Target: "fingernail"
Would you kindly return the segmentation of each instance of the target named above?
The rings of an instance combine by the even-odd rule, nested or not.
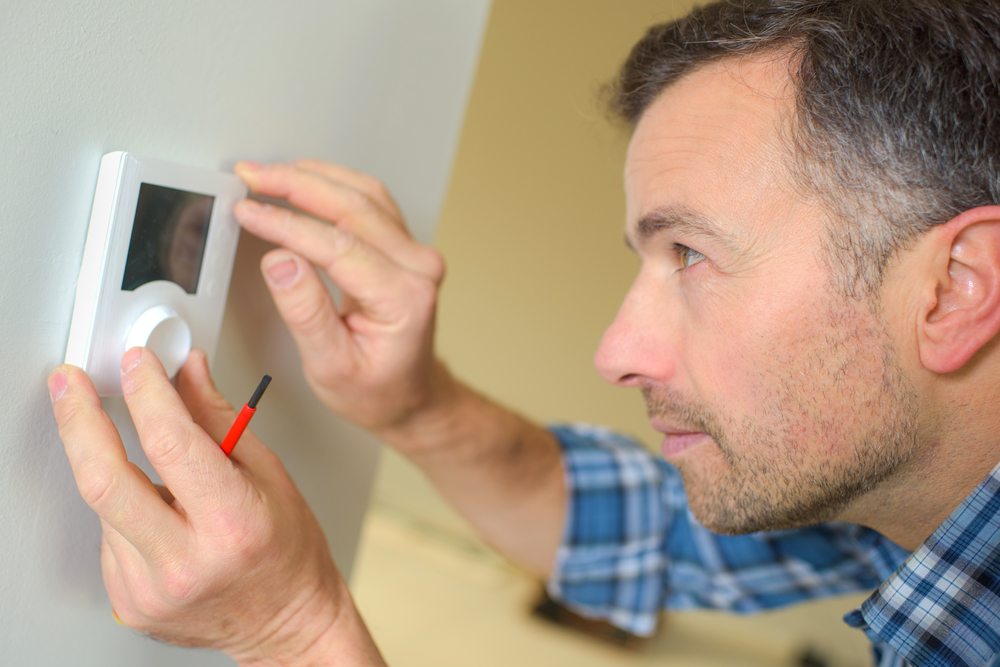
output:
[[[142,357],[142,348],[136,347],[137,348],[132,348],[126,352],[122,359],[121,366],[121,371],[123,375],[130,373],[133,370],[141,363]]]
[[[68,381],[65,374],[61,372],[55,372],[49,376],[47,383],[51,401],[54,402],[60,399],[64,394],[68,387]]]
[[[253,172],[258,171],[264,166],[260,163],[255,161],[241,161],[237,163],[236,168],[237,170],[241,170]]]
[[[275,287],[285,288],[293,284],[297,279],[300,272],[298,263],[293,259],[289,259],[281,261],[267,267],[265,271],[268,282]]]

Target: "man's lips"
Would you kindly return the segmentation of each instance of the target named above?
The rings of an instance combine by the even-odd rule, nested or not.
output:
[[[652,419],[651,423],[654,429],[664,435],[661,449],[664,456],[668,458],[681,453],[710,438],[707,434],[689,427],[670,424],[658,419]]]

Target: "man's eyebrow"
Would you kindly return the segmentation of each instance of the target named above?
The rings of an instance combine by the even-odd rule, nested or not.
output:
[[[701,237],[723,243],[728,249],[734,249],[733,240],[720,227],[707,217],[686,207],[680,206],[664,206],[655,209],[643,215],[635,225],[635,242],[626,233],[625,244],[634,251],[648,242],[651,238],[664,231],[672,231],[691,236]]]

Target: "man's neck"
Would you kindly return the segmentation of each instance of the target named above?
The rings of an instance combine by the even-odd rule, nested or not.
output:
[[[882,483],[878,488],[855,502],[838,519],[867,526],[881,533],[903,548],[913,550],[920,546],[954,511],[985,478],[1000,461],[1000,436],[994,436],[992,440],[968,439],[960,446],[949,447],[944,445],[929,447],[918,460],[913,462]]]

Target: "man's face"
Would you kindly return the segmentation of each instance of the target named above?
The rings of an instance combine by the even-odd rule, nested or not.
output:
[[[627,240],[642,259],[642,267],[596,356],[597,367],[610,381],[643,389],[653,427],[664,434],[663,455],[682,472],[691,508],[703,523],[716,531],[733,533],[796,526],[851,514],[852,505],[914,457],[916,422],[915,400],[897,360],[892,322],[880,313],[879,298],[851,301],[832,288],[836,259],[827,249],[828,213],[815,199],[796,187],[789,169],[790,151],[782,135],[791,115],[793,93],[784,60],[774,57],[767,61],[728,61],[704,67],[668,88],[645,112],[634,133],[626,160]]]

